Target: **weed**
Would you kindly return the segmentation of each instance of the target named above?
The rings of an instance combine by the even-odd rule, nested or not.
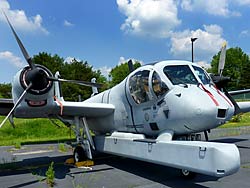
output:
[[[243,165],[242,168],[249,169],[250,169],[250,165]]]
[[[242,118],[242,114],[238,114],[234,116],[233,116],[230,121],[231,122],[240,122]]]
[[[15,142],[14,146],[16,150],[17,149],[21,149],[21,142]]]
[[[59,146],[59,151],[62,152],[66,152],[66,148],[64,143],[60,143]]]
[[[55,183],[54,181],[55,177],[55,173],[53,165],[54,165],[54,161],[53,163],[52,161],[47,171],[46,172],[46,181],[49,186],[49,187],[53,187]]]

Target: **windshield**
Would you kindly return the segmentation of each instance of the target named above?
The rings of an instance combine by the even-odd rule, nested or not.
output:
[[[165,74],[172,83],[173,85],[186,84],[198,84],[198,82],[193,73],[188,65],[169,65],[171,66],[166,66],[163,71],[164,71]]]
[[[196,73],[204,85],[209,84],[210,84],[211,81],[209,77],[203,69],[199,67],[193,66],[194,69]]]

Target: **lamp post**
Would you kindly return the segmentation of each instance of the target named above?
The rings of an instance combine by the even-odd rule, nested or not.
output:
[[[192,62],[194,62],[194,58],[193,47],[193,43],[199,38],[191,38],[192,48]]]

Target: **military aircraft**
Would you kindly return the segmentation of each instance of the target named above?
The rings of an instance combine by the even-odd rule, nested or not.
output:
[[[218,75],[210,75],[200,66],[192,62],[176,60],[158,62],[146,65],[133,71],[132,61],[129,62],[131,73],[119,84],[99,94],[97,89],[99,86],[94,79],[90,82],[61,79],[58,72],[54,75],[45,67],[34,63],[26,50],[6,15],[7,21],[28,64],[15,75],[12,84],[12,93],[13,99],[1,100],[0,107],[0,115],[7,115],[0,127],[9,119],[13,117],[22,118],[49,118],[53,117],[72,127],[75,132],[77,144],[74,150],[74,161],[81,161],[87,158],[93,159],[92,153],[95,151],[113,154],[180,169],[184,176],[191,177],[195,173],[200,173],[218,177],[226,176],[237,172],[240,167],[240,155],[237,147],[233,144],[220,143],[201,141],[200,132],[204,132],[207,140],[207,131],[223,124],[235,114],[250,111],[250,102],[237,102],[230,96],[235,94],[249,92],[249,90],[245,90],[229,92],[225,89],[225,84],[229,79],[221,75],[224,68],[226,48],[225,44],[222,48]],[[93,93],[90,98],[82,102],[65,101],[60,91],[60,82],[70,82],[93,87]]]

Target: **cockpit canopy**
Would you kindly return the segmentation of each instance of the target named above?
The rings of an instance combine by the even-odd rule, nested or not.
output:
[[[138,104],[146,102],[153,99],[154,98],[158,98],[165,94],[169,89],[168,88],[165,83],[161,80],[160,76],[154,70],[153,74],[150,74],[150,70],[143,70],[137,72],[129,78],[129,90],[132,97],[134,101]]]
[[[139,68],[134,74],[130,76],[128,82],[129,90],[130,94],[133,99],[135,103],[139,104],[144,103],[151,100],[159,98],[166,94],[169,90],[171,88],[176,85],[197,85],[201,83],[205,85],[212,83],[211,79],[204,69],[196,65],[189,62],[169,61],[171,62],[161,62],[154,65],[150,65],[143,67]]]

